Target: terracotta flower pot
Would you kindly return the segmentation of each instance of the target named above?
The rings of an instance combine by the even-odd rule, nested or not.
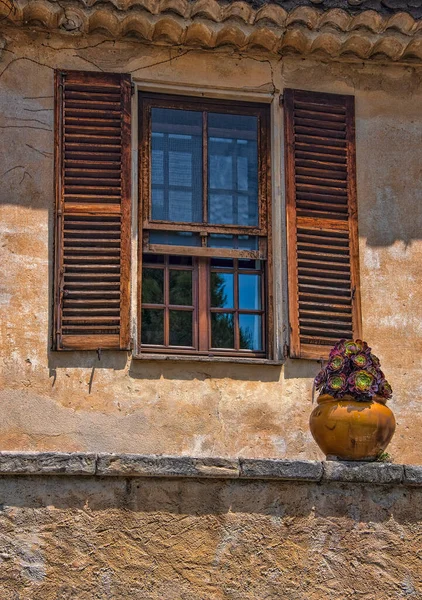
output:
[[[342,460],[353,460],[368,461],[375,460],[379,453],[385,450],[395,431],[396,424],[393,412],[386,406],[383,398],[375,397],[372,401],[362,402],[356,401],[352,396],[346,395],[340,399],[335,399],[329,394],[319,396],[317,405],[310,416],[310,430],[316,442],[322,451],[330,458],[336,458]]]

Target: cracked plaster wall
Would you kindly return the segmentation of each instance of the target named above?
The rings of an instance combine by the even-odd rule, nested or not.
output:
[[[1,338],[0,394],[1,398],[0,447],[4,450],[86,450],[178,454],[321,458],[308,430],[312,379],[319,366],[311,361],[288,361],[284,367],[197,363],[167,364],[130,360],[125,353],[104,353],[100,362],[95,353],[53,353],[49,352],[53,207],[53,68],[119,71],[131,72],[137,80],[276,93],[285,86],[356,95],[359,218],[364,335],[378,353],[395,393],[391,406],[397,417],[398,429],[389,451],[397,462],[422,463],[422,451],[418,443],[421,429],[422,271],[421,175],[422,69],[416,65],[367,64],[355,61],[327,62],[292,57],[274,58],[262,55],[244,56],[233,50],[204,51],[147,46],[135,40],[109,41],[100,35],[76,37],[3,28],[5,47],[0,55],[1,215],[1,253],[2,275],[0,284]],[[279,223],[275,237],[282,246]]]

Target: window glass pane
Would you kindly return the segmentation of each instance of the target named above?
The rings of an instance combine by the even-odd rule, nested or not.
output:
[[[261,310],[261,276],[252,274],[239,274],[239,309],[248,309]]]
[[[256,236],[241,235],[219,234],[210,234],[208,238],[208,247],[217,248],[243,249],[246,250],[258,250],[258,237]]]
[[[164,270],[159,268],[155,269],[151,268],[144,268],[142,272],[142,302],[146,304],[164,304]]]
[[[262,350],[262,317],[259,315],[239,314],[239,321],[240,348],[259,351]]]
[[[213,348],[234,348],[234,324],[233,315],[229,313],[211,313],[211,336],[212,340],[211,344]]]
[[[257,236],[238,235],[238,248],[240,249],[251,250],[258,250],[258,236]]]
[[[217,248],[233,248],[234,240],[234,236],[227,234],[210,234],[208,240],[208,247]]]
[[[179,256],[171,255],[173,256],[169,256],[169,264],[172,265],[176,265],[191,266],[193,263],[192,257],[184,256]]]
[[[181,305],[192,305],[192,271],[178,270],[170,270],[169,277],[169,294],[170,304]]]
[[[168,245],[185,246],[201,246],[201,239],[198,233],[179,231],[168,232],[164,231],[150,231],[149,236],[149,243],[152,244]]]
[[[261,269],[261,262],[260,260],[248,259],[239,259],[238,264],[239,269],[242,269],[257,270]]]
[[[212,258],[211,261],[211,265],[212,267],[233,268],[234,264],[234,263],[233,259],[219,258]]]
[[[192,321],[193,313],[190,311],[181,311],[169,310],[170,326],[170,345],[175,346],[192,346]]]
[[[250,116],[209,113],[208,118],[208,159],[209,219],[211,223],[254,226],[258,224],[258,117]]]
[[[143,256],[143,263],[162,264],[164,263],[164,255],[154,254],[144,253]]]
[[[211,272],[211,306],[217,308],[234,308],[234,275],[229,273],[223,273]]]
[[[141,331],[142,329],[141,340],[142,344],[157,345],[164,345],[164,311],[155,309],[142,309],[142,316]]]
[[[152,146],[151,155],[152,218],[156,220],[170,220],[176,222],[202,222],[202,112],[161,108],[152,108],[151,113],[152,132],[151,141]]]

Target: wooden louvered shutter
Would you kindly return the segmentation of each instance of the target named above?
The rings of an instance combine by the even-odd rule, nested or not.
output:
[[[129,347],[129,321],[131,177],[130,131],[131,83],[128,75],[81,72],[56,72],[56,227],[55,250],[55,332],[54,347],[59,350],[124,349]]]
[[[287,207],[290,335],[290,356],[315,359],[327,358],[330,347],[341,338],[355,338],[360,336],[361,326],[358,251],[354,116],[354,97],[287,89],[285,93],[286,173]]]

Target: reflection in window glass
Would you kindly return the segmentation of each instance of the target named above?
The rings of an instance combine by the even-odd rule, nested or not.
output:
[[[160,345],[164,344],[164,311],[155,309],[142,309],[142,321],[141,340],[142,344],[155,345]]]
[[[187,246],[201,246],[201,239],[199,234],[191,232],[177,231],[168,232],[164,231],[151,231],[149,234],[149,243],[152,244],[166,245]]]
[[[170,326],[170,345],[175,346],[192,346],[192,311],[183,311],[169,310]]]
[[[248,274],[239,274],[239,309],[246,309],[261,310],[261,279],[260,275]]]
[[[229,313],[211,313],[211,345],[215,348],[234,348],[234,322],[233,315]]]
[[[257,133],[258,119],[254,116],[249,116],[209,113],[208,120],[208,155],[209,221],[211,223],[253,226],[258,224],[258,166]]]
[[[202,113],[198,111],[193,111],[158,108],[152,108],[151,113],[152,132],[151,139],[151,175],[152,197],[152,219],[157,220],[170,220],[174,222],[202,222]]]
[[[229,273],[223,273],[211,272],[211,306],[217,308],[234,308],[234,275]]]
[[[192,271],[176,270],[170,270],[169,275],[169,294],[170,304],[177,305],[185,305],[192,306]]]
[[[258,351],[262,350],[262,317],[259,315],[239,314],[239,321],[240,348]]]
[[[142,272],[142,302],[146,304],[163,304],[164,300],[164,270],[160,269],[144,268]]]

